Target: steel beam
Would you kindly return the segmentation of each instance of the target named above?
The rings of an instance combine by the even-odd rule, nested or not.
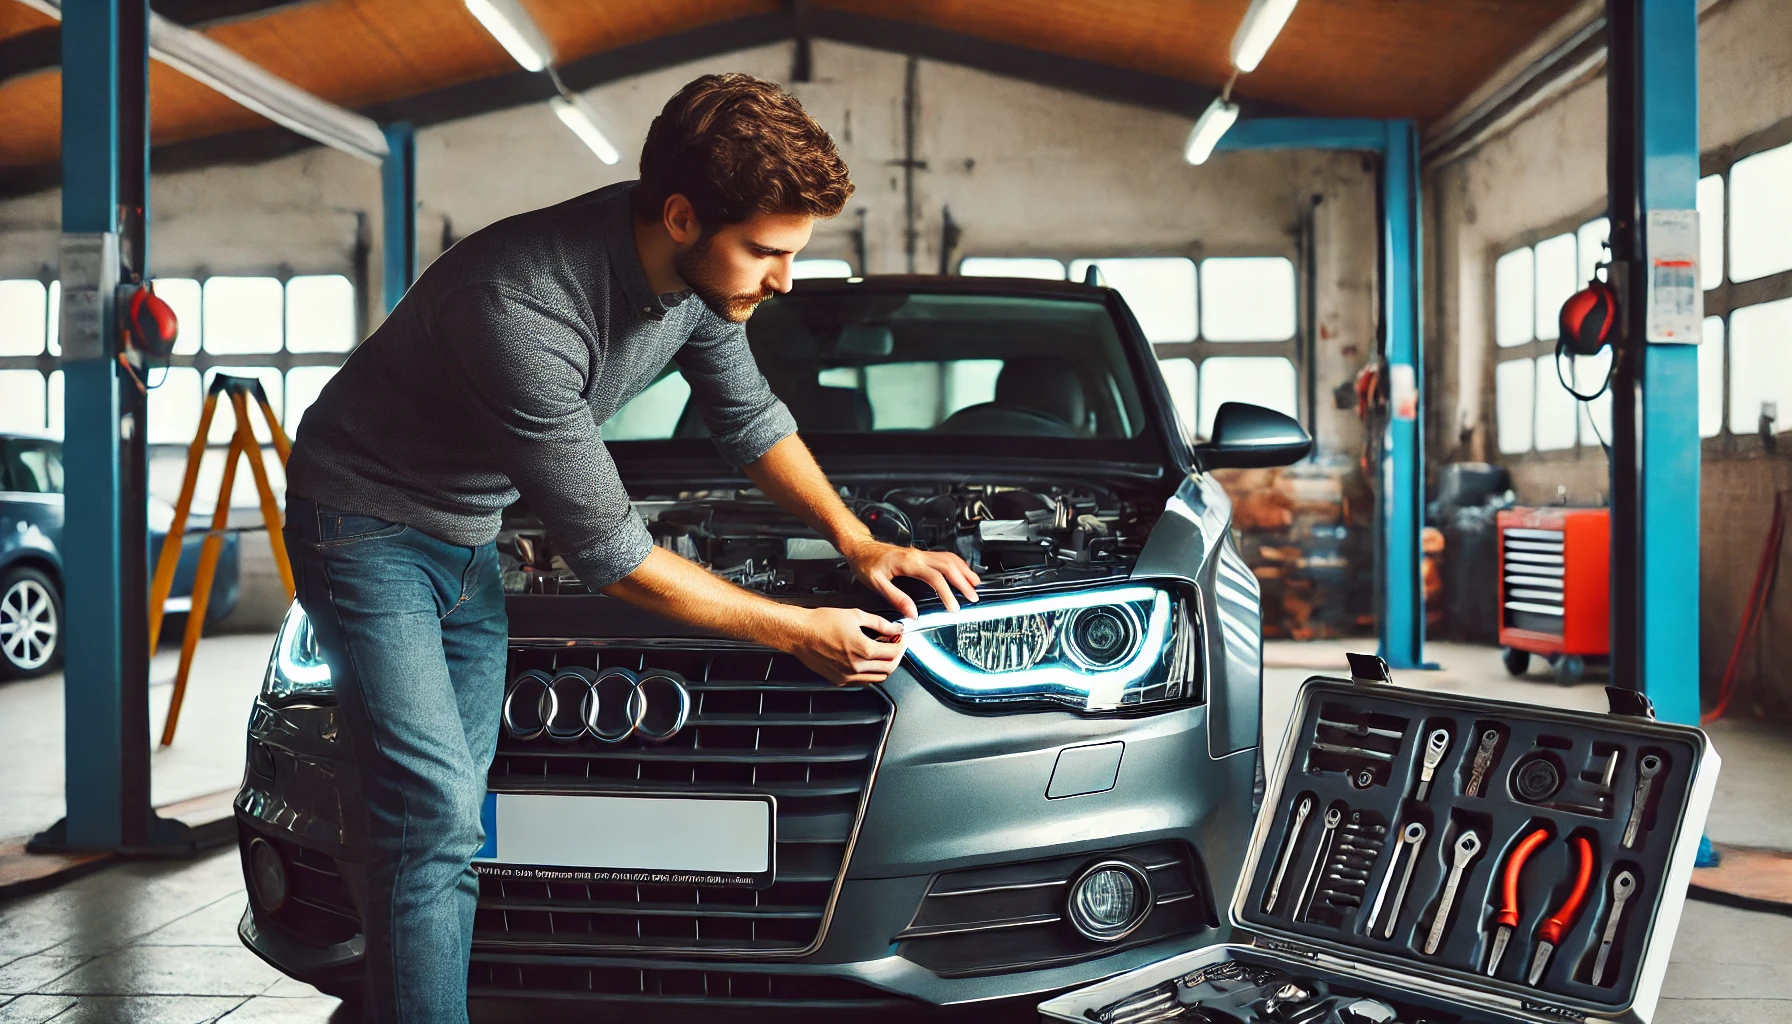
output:
[[[1413,121],[1336,118],[1261,118],[1239,121],[1216,146],[1217,151],[1319,149],[1366,151],[1380,155],[1380,273],[1382,344],[1390,418],[1383,438],[1378,481],[1376,618],[1381,656],[1394,668],[1436,668],[1424,658],[1425,620],[1421,546],[1425,479],[1423,460],[1423,357],[1420,314],[1420,194],[1417,133]]]
[[[1697,0],[1610,0],[1608,7],[1608,167],[1614,279],[1623,306],[1613,387],[1612,508],[1613,683],[1643,691],[1663,719],[1689,724],[1699,722],[1699,516],[1701,472],[1697,352],[1702,295],[1698,269],[1696,191],[1700,168],[1697,117]]]
[[[417,204],[415,142],[413,126],[406,121],[385,126],[383,130],[389,153],[381,165],[383,220],[382,294],[386,313],[392,311],[417,275],[419,266],[416,214]]]
[[[72,31],[62,33],[63,229],[61,251],[63,368],[65,372],[65,546],[65,818],[31,841],[31,849],[190,853],[194,846],[184,824],[158,819],[150,808],[147,651],[145,624],[147,553],[143,394],[121,369],[115,309],[119,281],[146,266],[148,158],[148,0],[69,0],[66,13]]]

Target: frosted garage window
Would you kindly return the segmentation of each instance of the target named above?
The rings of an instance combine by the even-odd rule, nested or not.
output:
[[[1609,218],[1601,217],[1583,224],[1576,232],[1576,244],[1578,259],[1576,279],[1576,289],[1595,278],[1605,280],[1608,276],[1604,269],[1599,268],[1599,264],[1609,258],[1604,245],[1609,239]]]
[[[808,259],[792,261],[792,279],[797,280],[823,278],[839,279],[854,276],[851,264],[844,260],[834,259]]]
[[[1003,366],[1003,360],[986,359],[982,360],[959,360],[944,364],[943,415],[948,416],[964,408],[993,401],[997,380]]]
[[[1559,316],[1562,306],[1577,289],[1576,277],[1577,267],[1576,237],[1572,234],[1563,234],[1539,242],[1534,249],[1535,294],[1534,307],[1534,337],[1541,340],[1555,340],[1559,335]]]
[[[1724,196],[1725,188],[1723,176],[1714,174],[1703,178],[1698,182],[1696,203],[1700,221],[1700,255],[1702,286],[1706,291],[1719,286],[1723,281]]]
[[[601,426],[600,433],[605,440],[616,441],[666,439],[672,437],[692,390],[680,372],[672,372],[659,379],[622,407]]]
[[[1716,437],[1721,432],[1723,416],[1723,375],[1725,322],[1721,316],[1709,316],[1703,322],[1703,335],[1698,354],[1699,430],[1701,437]]]
[[[1736,213],[1729,219],[1730,261],[1729,274],[1731,281],[1745,281],[1792,269],[1792,186],[1792,144],[1750,156],[1732,166],[1730,173],[1730,208]],[[1732,321],[1732,334],[1736,333],[1736,324]]]
[[[279,352],[282,346],[283,290],[279,281],[270,277],[212,277],[203,286],[204,349],[209,352],[223,354],[258,354]]]
[[[354,348],[356,340],[354,287],[343,275],[311,275],[294,277],[286,284],[286,347],[293,352],[348,352]]]
[[[1787,430],[1788,418],[1792,416],[1792,297],[1742,308],[1731,313],[1729,325],[1730,341],[1730,431],[1739,434],[1757,434],[1765,405],[1774,405],[1775,432]]]
[[[174,367],[168,370],[157,386],[149,390],[147,398],[147,439],[150,444],[190,444],[197,432],[203,399],[199,371],[189,367]],[[230,417],[234,415],[221,396],[219,409],[215,416]]]
[[[1214,419],[1220,406],[1225,402],[1234,401],[1258,405],[1298,418],[1296,371],[1292,361],[1282,357],[1214,357],[1202,361],[1199,370],[1199,436],[1211,436]]]
[[[45,285],[36,280],[26,279],[0,280],[0,355],[17,356],[40,355],[45,350],[47,297]]]
[[[1060,260],[1049,258],[966,257],[959,263],[959,273],[964,276],[1007,277],[1059,280],[1065,280],[1065,266]]]
[[[866,394],[873,409],[874,430],[930,429],[939,423],[943,383],[940,363],[935,362],[910,362],[866,365],[865,370]]]
[[[1587,395],[1603,392],[1591,402],[1582,402],[1570,395],[1570,399],[1575,401],[1579,411],[1579,443],[1584,446],[1598,446],[1611,443],[1612,394],[1605,383],[1612,366],[1613,350],[1608,347],[1596,355],[1576,357],[1570,360],[1565,356],[1563,371],[1573,383],[1575,390]]]
[[[1498,448],[1503,453],[1515,453],[1528,451],[1532,448],[1533,433],[1534,385],[1534,363],[1527,359],[1515,359],[1496,364],[1495,371],[1496,411],[1498,430]]]
[[[48,352],[54,356],[61,356],[60,335],[60,311],[61,291],[60,280],[50,282],[48,296]]]
[[[1497,259],[1495,269],[1495,336],[1498,347],[1511,347],[1533,341],[1533,252],[1527,247],[1509,252]]]
[[[62,437],[64,425],[64,372],[58,368],[50,374],[48,385],[48,430],[53,436]]]
[[[1550,354],[1536,358],[1535,381],[1535,429],[1534,443],[1537,451],[1558,450],[1574,447],[1577,442],[1577,400],[1561,385],[1555,365],[1555,354]]]
[[[1141,257],[1129,258],[1077,259],[1070,264],[1070,280],[1082,281],[1091,264],[1098,266],[1105,283],[1120,293],[1138,320],[1148,340],[1155,342],[1192,341],[1196,336],[1196,269],[1193,261],[1182,257]]]
[[[296,438],[298,427],[305,413],[317,399],[326,384],[336,373],[339,367],[327,366],[295,367],[287,372],[285,380],[286,395],[282,425],[289,438]]]
[[[1296,319],[1295,276],[1292,261],[1282,257],[1213,258],[1203,261],[1201,269],[1201,317],[1202,337],[1209,341],[1283,341],[1294,336]]]
[[[155,294],[169,304],[177,317],[178,333],[174,350],[175,354],[195,354],[200,351],[203,334],[202,301],[202,289],[199,281],[189,278],[159,278],[154,281]]]
[[[46,381],[39,371],[30,369],[0,370],[0,430],[41,431],[45,429],[47,422]]]
[[[219,374],[259,379],[276,416],[282,417],[284,393],[282,374],[278,368],[265,366],[220,366],[207,371],[203,379],[204,387],[209,388],[213,379]],[[221,392],[207,439],[214,444],[228,444],[235,430],[236,417],[228,395]],[[255,438],[265,445],[271,442],[264,415],[251,395],[247,401],[247,410]],[[191,440],[190,432],[186,440]]]
[[[1175,408],[1184,436],[1193,436],[1193,430],[1198,421],[1197,382],[1196,365],[1192,359],[1178,357],[1159,360],[1159,366]]]

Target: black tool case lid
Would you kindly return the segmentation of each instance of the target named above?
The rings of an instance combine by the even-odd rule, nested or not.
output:
[[[1301,686],[1265,795],[1228,917],[1255,944],[1294,953],[1319,965],[1504,1017],[1538,1021],[1591,1018],[1644,1024],[1654,1013],[1721,762],[1702,731],[1635,715],[1578,712],[1396,686],[1368,680],[1314,677]],[[1301,922],[1290,917],[1322,838],[1324,810],[1359,814],[1357,836],[1371,837],[1376,823],[1387,829],[1355,909],[1327,904]],[[1566,901],[1578,869],[1572,850],[1582,837],[1595,857],[1584,901],[1558,943],[1537,988],[1525,983],[1540,925]],[[1519,873],[1520,916],[1494,978],[1485,973],[1501,897],[1499,876],[1512,849],[1538,827],[1549,832]],[[1394,896],[1373,905],[1393,857],[1400,831],[1417,820],[1427,831],[1391,939],[1382,939]],[[1482,847],[1466,868],[1436,954],[1424,954],[1454,845],[1466,830],[1476,831]],[[1612,908],[1614,879],[1625,870],[1638,880],[1625,905],[1601,985],[1591,984],[1592,968]],[[1633,849],[1622,843],[1645,756],[1659,758]],[[1428,737],[1440,728],[1451,734],[1424,801],[1415,798]],[[1526,762],[1528,793],[1534,798],[1551,777],[1531,760],[1552,762],[1559,788],[1549,797],[1528,802],[1518,795],[1515,768]],[[1497,733],[1477,796],[1466,796],[1482,738]],[[1295,809],[1310,798],[1309,816],[1294,851],[1285,851]],[[1357,758],[1314,748],[1316,739],[1330,746],[1355,746],[1389,756]],[[1284,853],[1292,853],[1273,911],[1264,907]],[[1607,762],[1614,764],[1609,794],[1599,801]]]

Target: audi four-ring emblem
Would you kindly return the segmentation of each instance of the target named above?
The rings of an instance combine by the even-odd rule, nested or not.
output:
[[[619,743],[633,736],[654,744],[671,738],[686,724],[690,709],[690,694],[681,676],[671,671],[652,669],[638,672],[621,666],[598,670],[573,665],[552,673],[533,669],[522,672],[509,683],[501,714],[508,733],[520,741],[544,736],[561,743],[574,743],[587,735],[602,743]]]

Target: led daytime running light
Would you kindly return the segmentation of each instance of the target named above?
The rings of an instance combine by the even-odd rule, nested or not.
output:
[[[289,684],[302,687],[328,683],[330,679],[329,665],[319,656],[310,624],[301,606],[295,604],[288,626],[283,632],[276,653],[277,670]]]

